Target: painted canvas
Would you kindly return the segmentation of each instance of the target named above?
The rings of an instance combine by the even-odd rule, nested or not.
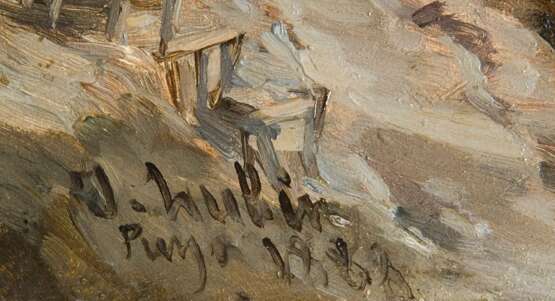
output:
[[[432,301],[555,300],[555,32],[555,2],[545,0],[0,0],[0,300],[309,300]]]

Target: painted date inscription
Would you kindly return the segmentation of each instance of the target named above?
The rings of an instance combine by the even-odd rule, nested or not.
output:
[[[310,227],[313,233],[323,233],[322,218],[327,217],[331,224],[337,224],[341,226],[353,224],[348,218],[336,215],[324,199],[313,201],[307,193],[297,197],[297,206],[293,204],[287,187],[279,191],[278,198],[280,214],[276,215],[265,199],[261,198],[262,186],[258,171],[252,164],[235,162],[234,167],[241,193],[241,198],[247,213],[241,211],[238,200],[231,189],[225,188],[220,193],[221,206],[215,195],[204,184],[198,186],[208,216],[203,216],[199,207],[189,190],[176,192],[172,192],[161,170],[153,162],[146,162],[144,166],[147,174],[147,185],[154,183],[159,193],[163,211],[169,221],[176,222],[180,210],[193,222],[204,224],[211,221],[220,224],[233,223],[248,228],[250,223],[243,221],[247,215],[254,227],[261,229],[268,223],[282,217],[286,226],[291,229],[285,244],[279,247],[271,237],[262,235],[259,239],[259,246],[265,250],[268,259],[275,268],[277,278],[288,283],[300,276],[305,282],[325,288],[329,285],[329,271],[339,276],[352,290],[363,291],[373,283],[368,263],[361,264],[353,259],[353,254],[358,250],[358,246],[349,246],[346,239],[338,235],[329,240],[321,258],[315,258],[310,241],[302,237],[303,227]],[[199,293],[205,290],[209,276],[207,272],[205,253],[216,259],[219,266],[224,269],[229,260],[230,252],[239,251],[239,247],[232,244],[223,235],[211,240],[210,249],[202,251],[196,238],[192,234],[186,239],[176,237],[147,239],[144,234],[145,230],[140,223],[130,222],[119,225],[118,229],[123,243],[123,251],[127,260],[132,260],[139,247],[150,261],[162,260],[173,262],[177,255],[182,259],[191,258],[196,264],[199,284],[194,293]],[[118,206],[125,203],[116,202],[110,180],[101,166],[96,166],[92,172],[71,172],[72,185],[71,194],[88,208],[93,215],[102,219],[114,219],[118,214]],[[387,288],[392,282],[403,290],[409,299],[414,297],[408,283],[390,261],[386,252],[382,251],[381,258],[388,261],[379,263],[381,270],[381,278],[376,281]],[[127,204],[136,214],[147,214],[149,209],[138,200],[132,199]],[[299,263],[295,273],[292,267],[292,257]],[[390,279],[391,275],[398,275],[401,282]],[[373,250],[379,249],[374,243]]]

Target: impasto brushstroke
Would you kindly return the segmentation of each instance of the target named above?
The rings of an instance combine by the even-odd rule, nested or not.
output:
[[[547,0],[67,0],[0,0],[0,300],[370,300],[375,301],[442,300],[555,300],[555,2]]]

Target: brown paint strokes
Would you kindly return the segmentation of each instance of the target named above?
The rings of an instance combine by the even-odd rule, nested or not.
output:
[[[412,14],[412,20],[420,27],[424,27],[436,25],[443,31],[458,43],[469,51],[475,54],[480,60],[482,64],[481,69],[484,74],[489,74],[498,66],[493,57],[496,52],[489,37],[489,33],[481,28],[475,25],[458,20],[454,14],[445,14],[445,3],[438,1],[433,2],[424,6],[417,10]]]

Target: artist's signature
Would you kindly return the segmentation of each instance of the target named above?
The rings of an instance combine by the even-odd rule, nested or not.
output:
[[[298,235],[291,235],[281,254],[270,237],[261,237],[260,246],[265,248],[277,270],[277,277],[290,283],[295,277],[291,269],[290,257],[295,256],[301,260],[305,278],[311,278],[311,269],[317,268],[321,272],[318,278],[319,286],[328,287],[328,273],[322,264],[323,260],[329,260],[336,269],[341,278],[354,290],[362,290],[373,283],[369,271],[362,265],[354,260],[345,239],[339,236],[332,239],[323,259],[314,258],[313,253],[308,243]],[[205,257],[196,239],[192,234],[185,242],[174,236],[167,241],[159,237],[153,242],[149,242],[143,235],[143,226],[139,223],[121,224],[118,229],[123,239],[127,259],[132,260],[132,241],[140,241],[147,257],[153,261],[161,257],[171,262],[175,253],[184,259],[190,254],[196,262],[200,284],[195,293],[201,292],[205,289],[208,278]],[[100,218],[112,219],[118,215],[118,207],[110,181],[101,166],[96,166],[90,173],[76,172],[71,174],[72,181],[71,194],[86,205],[91,213]],[[287,190],[281,189],[278,197],[282,216],[289,227],[300,234],[303,229],[303,222],[307,220],[312,230],[322,233],[321,216],[325,215],[329,217],[330,212],[327,202],[323,199],[313,202],[307,193],[298,197],[298,205],[294,208]],[[274,220],[274,214],[270,206],[260,196],[262,188],[258,172],[252,164],[247,163],[243,166],[236,161],[234,166],[247,213],[252,223],[257,227],[262,228],[266,221]],[[145,167],[147,172],[148,182],[154,181],[160,193],[167,218],[171,221],[175,221],[181,208],[194,221],[204,223],[204,218],[189,191],[172,192],[159,168],[153,162],[146,162]],[[199,185],[200,191],[211,219],[222,224],[230,222],[245,226],[237,199],[231,190],[227,188],[220,193],[224,208],[219,207],[216,197],[203,185]],[[211,242],[211,253],[223,268],[227,263],[227,243],[217,239]],[[382,284],[387,284],[390,273],[400,273],[391,263],[386,255],[386,261],[382,263],[384,270]],[[143,213],[147,211],[146,207],[137,200],[130,200],[130,206],[134,211]],[[330,218],[345,223],[351,223],[338,215]],[[403,278],[407,288],[407,297],[412,298],[412,291]]]

